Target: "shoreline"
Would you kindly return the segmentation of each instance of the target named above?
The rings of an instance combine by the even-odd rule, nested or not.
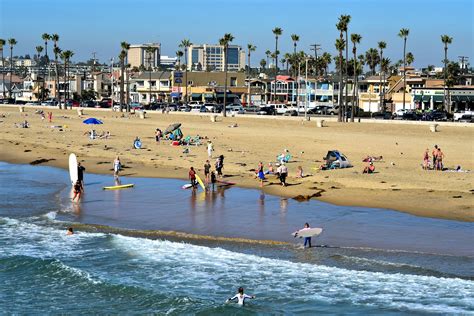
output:
[[[443,127],[443,133],[428,134],[427,126],[399,125],[395,124],[381,133],[384,139],[376,144],[367,143],[365,139],[359,138],[360,146],[347,139],[348,135],[371,139],[371,133],[388,124],[349,124],[329,122],[329,128],[317,129],[306,122],[292,121],[285,122],[290,127],[289,136],[274,134],[280,130],[281,121],[244,117],[219,117],[219,123],[210,123],[209,116],[173,114],[169,115],[156,113],[143,121],[135,117],[119,117],[120,113],[107,111],[95,111],[95,115],[107,123],[97,128],[111,130],[112,139],[91,141],[82,133],[89,128],[81,124],[82,118],[78,118],[76,111],[50,109],[54,114],[53,123],[42,122],[34,112],[34,108],[26,108],[27,117],[15,107],[0,107],[0,113],[7,113],[1,126],[5,129],[0,139],[0,147],[10,149],[0,151],[0,160],[13,163],[30,163],[39,159],[52,159],[41,164],[68,169],[67,155],[74,151],[89,173],[111,174],[112,164],[115,155],[119,154],[125,167],[121,176],[185,179],[189,166],[194,165],[202,175],[201,166],[207,158],[205,146],[191,147],[189,156],[182,153],[183,148],[154,143],[152,134],[155,126],[166,127],[170,122],[181,121],[186,132],[192,130],[191,134],[207,135],[216,145],[215,157],[222,152],[226,157],[224,170],[225,180],[236,182],[238,187],[259,189],[259,183],[249,171],[258,163],[257,156],[265,162],[282,148],[290,148],[296,162],[287,164],[290,170],[288,182],[290,186],[282,188],[273,176],[264,184],[263,191],[269,194],[290,198],[297,198],[302,201],[313,198],[337,205],[391,209],[419,216],[474,222],[474,203],[472,187],[472,173],[456,173],[400,169],[394,172],[388,162],[395,159],[382,150],[385,162],[376,164],[380,173],[361,176],[360,171],[364,165],[351,157],[373,151],[375,146],[386,147],[387,138],[400,142],[404,141],[400,135],[389,135],[402,131],[406,131],[410,140],[417,140],[413,134],[419,134],[428,139],[427,143],[434,143],[433,136],[450,137],[466,130],[468,128]],[[347,155],[353,164],[354,168],[326,171],[313,170],[313,166],[321,164],[316,158],[325,154],[325,150],[338,148]],[[140,135],[146,147],[139,151],[127,149],[135,134]],[[293,177],[296,167],[301,164],[312,175],[299,180]],[[471,128],[456,145],[456,151],[474,143],[469,137]],[[27,118],[33,127],[28,129],[13,128],[9,125],[22,119]],[[281,137],[278,143],[267,145],[266,137]],[[463,161],[463,169],[474,168],[473,160]],[[52,125],[68,125],[62,133],[50,127]],[[292,137],[295,133],[304,139],[292,144]],[[240,127],[229,129],[226,125],[236,122]],[[239,135],[242,130],[251,143]],[[333,141],[326,139],[331,134],[335,136]],[[414,159],[406,154],[410,163]],[[444,140],[445,147],[451,145]],[[427,179],[419,179],[423,174]],[[364,145],[369,148],[360,150]]]

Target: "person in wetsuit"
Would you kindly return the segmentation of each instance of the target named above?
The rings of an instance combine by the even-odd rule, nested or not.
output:
[[[256,297],[250,295],[244,294],[244,290],[243,287],[239,287],[238,292],[238,293],[231,298],[227,299],[226,303],[231,302],[229,301],[237,300],[237,303],[240,305],[245,305],[245,300],[248,299],[253,299]]]

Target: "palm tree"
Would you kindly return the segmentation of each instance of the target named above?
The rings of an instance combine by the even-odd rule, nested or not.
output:
[[[224,116],[225,118],[226,114],[226,110],[227,94],[227,73],[228,53],[228,47],[230,43],[234,40],[234,36],[229,33],[227,33],[219,40],[219,44],[224,47],[224,69],[225,73],[224,92],[223,117]]]
[[[266,50],[265,54],[267,59],[266,60],[266,64],[269,65],[270,65],[269,62],[269,58],[271,57],[272,53],[270,50]]]
[[[250,97],[250,82],[251,64],[251,52],[255,51],[256,50],[256,46],[249,43],[248,45],[247,43],[248,55],[248,62],[247,73],[248,83],[247,88],[248,86],[247,97],[247,105],[250,105],[251,98]]]
[[[280,35],[281,37],[283,30],[279,27],[275,27],[272,31],[272,32],[275,36],[275,49],[274,53],[275,67],[275,83],[274,96],[273,101],[276,102],[276,77],[278,74],[278,57],[279,53],[278,48],[278,39]]]
[[[68,82],[67,89],[67,91],[65,88],[65,100],[69,98],[69,76],[68,72],[69,64],[70,60],[74,54],[72,51],[68,50],[61,52],[61,58],[64,62],[64,78],[65,76],[64,84],[66,87],[66,82]],[[66,110],[66,100],[65,103],[65,107],[64,107]],[[71,107],[72,109],[72,104]]]
[[[2,66],[2,78],[3,96],[4,100],[6,96],[5,89],[5,64],[3,50],[6,43],[7,42],[3,39],[0,39],[0,47]]]
[[[185,80],[186,84],[185,93],[185,103],[187,106],[188,102],[188,82],[187,77],[189,65],[188,64],[188,58],[189,56],[188,49],[192,44],[189,39],[183,39],[180,44],[179,47],[184,48],[186,66],[185,73]],[[192,66],[192,61],[191,64]]]
[[[342,86],[343,82],[342,78],[343,72],[343,67],[342,63],[343,57],[342,53],[345,48],[346,43],[345,42],[343,38],[340,38],[336,40],[335,45],[336,48],[339,52],[339,98],[338,102],[339,106],[338,121],[341,122],[342,120],[342,110],[343,112],[342,104],[343,106],[342,99],[342,93],[343,89]]]
[[[261,68],[265,69],[267,63],[265,59],[261,59],[259,65],[260,63]]]
[[[37,56],[38,64],[38,68],[37,81],[36,79],[38,86],[38,100],[41,96],[41,101],[43,101],[42,95],[41,95],[39,87],[39,83],[40,67],[41,67],[40,64],[41,52],[43,51],[43,47],[41,46],[36,46]]]
[[[293,42],[294,48],[294,54],[296,54],[297,48],[297,43],[299,40],[300,39],[298,35],[294,34],[293,35],[292,33],[291,38]]]
[[[322,66],[324,69],[325,77],[327,77],[328,73],[328,68],[329,66],[332,62],[332,57],[328,52],[324,52],[318,60],[319,60],[322,62]]]
[[[448,48],[448,44],[452,43],[453,38],[447,35],[441,35],[441,40],[444,45],[444,64],[443,75],[444,79],[443,90],[444,97],[443,98],[443,107],[446,111],[450,111],[450,110],[449,106],[447,109],[446,100],[446,84],[447,66],[448,60],[447,56]]]
[[[348,97],[347,99],[348,91],[348,83],[347,85],[348,79],[348,45],[347,44],[349,40],[348,37],[348,26],[351,20],[351,16],[349,15],[341,15],[340,17],[340,21],[342,21],[344,26],[345,26],[343,30],[345,34],[345,44],[346,42],[345,49],[345,96],[346,96],[344,100],[344,111],[343,115],[345,116],[347,112],[347,103]],[[347,122],[347,117],[346,120]]]
[[[411,66],[415,59],[414,60],[414,55],[410,52],[409,51],[406,55],[406,64],[410,66]]]
[[[386,42],[382,41],[378,42],[378,47],[380,51],[380,72],[379,76],[380,78],[379,82],[380,82],[379,86],[380,102],[381,112],[385,113],[384,99],[385,87],[385,83],[382,81],[386,80],[381,76],[385,76],[385,72],[383,70],[382,59],[383,61],[383,51],[386,47]]]
[[[47,34],[48,33],[43,33],[42,36],[43,41],[44,39],[45,47],[45,56],[47,61],[49,61],[47,46],[48,45],[48,41],[51,40],[51,35]]]
[[[351,41],[353,45],[353,49],[352,50],[353,54],[354,70],[354,74],[353,85],[354,85],[352,98],[351,121],[352,122],[354,122],[355,108],[355,106],[354,101],[356,97],[357,87],[357,78],[358,74],[357,59],[357,44],[359,44],[362,38],[362,36],[358,34],[351,34]]]
[[[149,73],[149,103],[153,102],[152,101],[151,99],[152,93],[151,89],[152,69],[153,71],[152,65],[155,63],[151,61],[153,60],[154,61],[155,52],[157,47],[149,46],[145,48],[146,55],[148,60],[148,64],[149,68],[148,67]]]
[[[120,84],[120,111],[124,110],[122,108],[125,101],[124,89],[125,77],[125,65],[126,67],[125,61],[127,57],[128,49],[130,48],[130,44],[124,41],[125,42],[121,42],[120,47],[121,45],[121,51],[119,55],[120,65],[121,69]],[[130,107],[128,101],[127,103],[127,112],[131,111],[130,110]],[[112,100],[112,104],[113,106],[113,102]]]
[[[17,43],[16,39],[15,38],[11,38],[7,40],[10,47],[10,84],[9,93],[9,97],[12,98],[12,82],[13,64],[13,48]]]
[[[406,44],[409,33],[409,29],[403,28],[399,31],[398,36],[404,40],[403,53],[403,109],[405,109],[405,104],[406,84]]]
[[[291,61],[291,56],[293,56],[289,53],[285,53],[284,57],[286,61],[286,72],[289,76],[289,64]]]
[[[366,62],[369,67],[371,71],[372,75],[375,75],[375,70],[380,61],[380,57],[376,48],[370,48],[365,54],[365,58]]]
[[[180,70],[181,64],[181,59],[183,56],[183,51],[180,51],[180,50],[176,52],[176,55],[178,59],[178,67]]]
[[[52,34],[51,37],[52,42],[53,40],[54,46],[53,51],[55,58],[55,74],[56,78],[55,83],[55,97],[58,102],[59,109],[61,109],[61,103],[59,97],[59,80],[58,61],[58,56],[61,52],[61,51],[57,45],[57,43],[59,40],[59,35],[57,34]]]

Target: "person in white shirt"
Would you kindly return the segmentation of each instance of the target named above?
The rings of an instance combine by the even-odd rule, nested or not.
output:
[[[253,299],[256,297],[250,295],[244,294],[244,290],[243,287],[239,287],[238,292],[236,295],[231,298],[230,298],[225,302],[227,303],[234,300],[237,300],[239,305],[245,305],[245,300],[248,299]]]

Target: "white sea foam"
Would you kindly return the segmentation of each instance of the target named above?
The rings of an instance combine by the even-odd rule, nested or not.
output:
[[[466,280],[415,275],[393,274],[386,274],[378,272],[355,271],[339,268],[292,262],[238,253],[218,248],[212,248],[168,241],[152,240],[114,235],[113,243],[129,255],[154,264],[146,266],[154,270],[147,272],[155,282],[167,284],[174,289],[185,288],[192,284],[197,285],[204,291],[216,292],[232,286],[243,284],[259,296],[272,300],[279,298],[285,300],[304,300],[334,304],[364,305],[379,308],[391,308],[401,311],[417,311],[441,313],[465,313],[474,311],[474,282]]]

